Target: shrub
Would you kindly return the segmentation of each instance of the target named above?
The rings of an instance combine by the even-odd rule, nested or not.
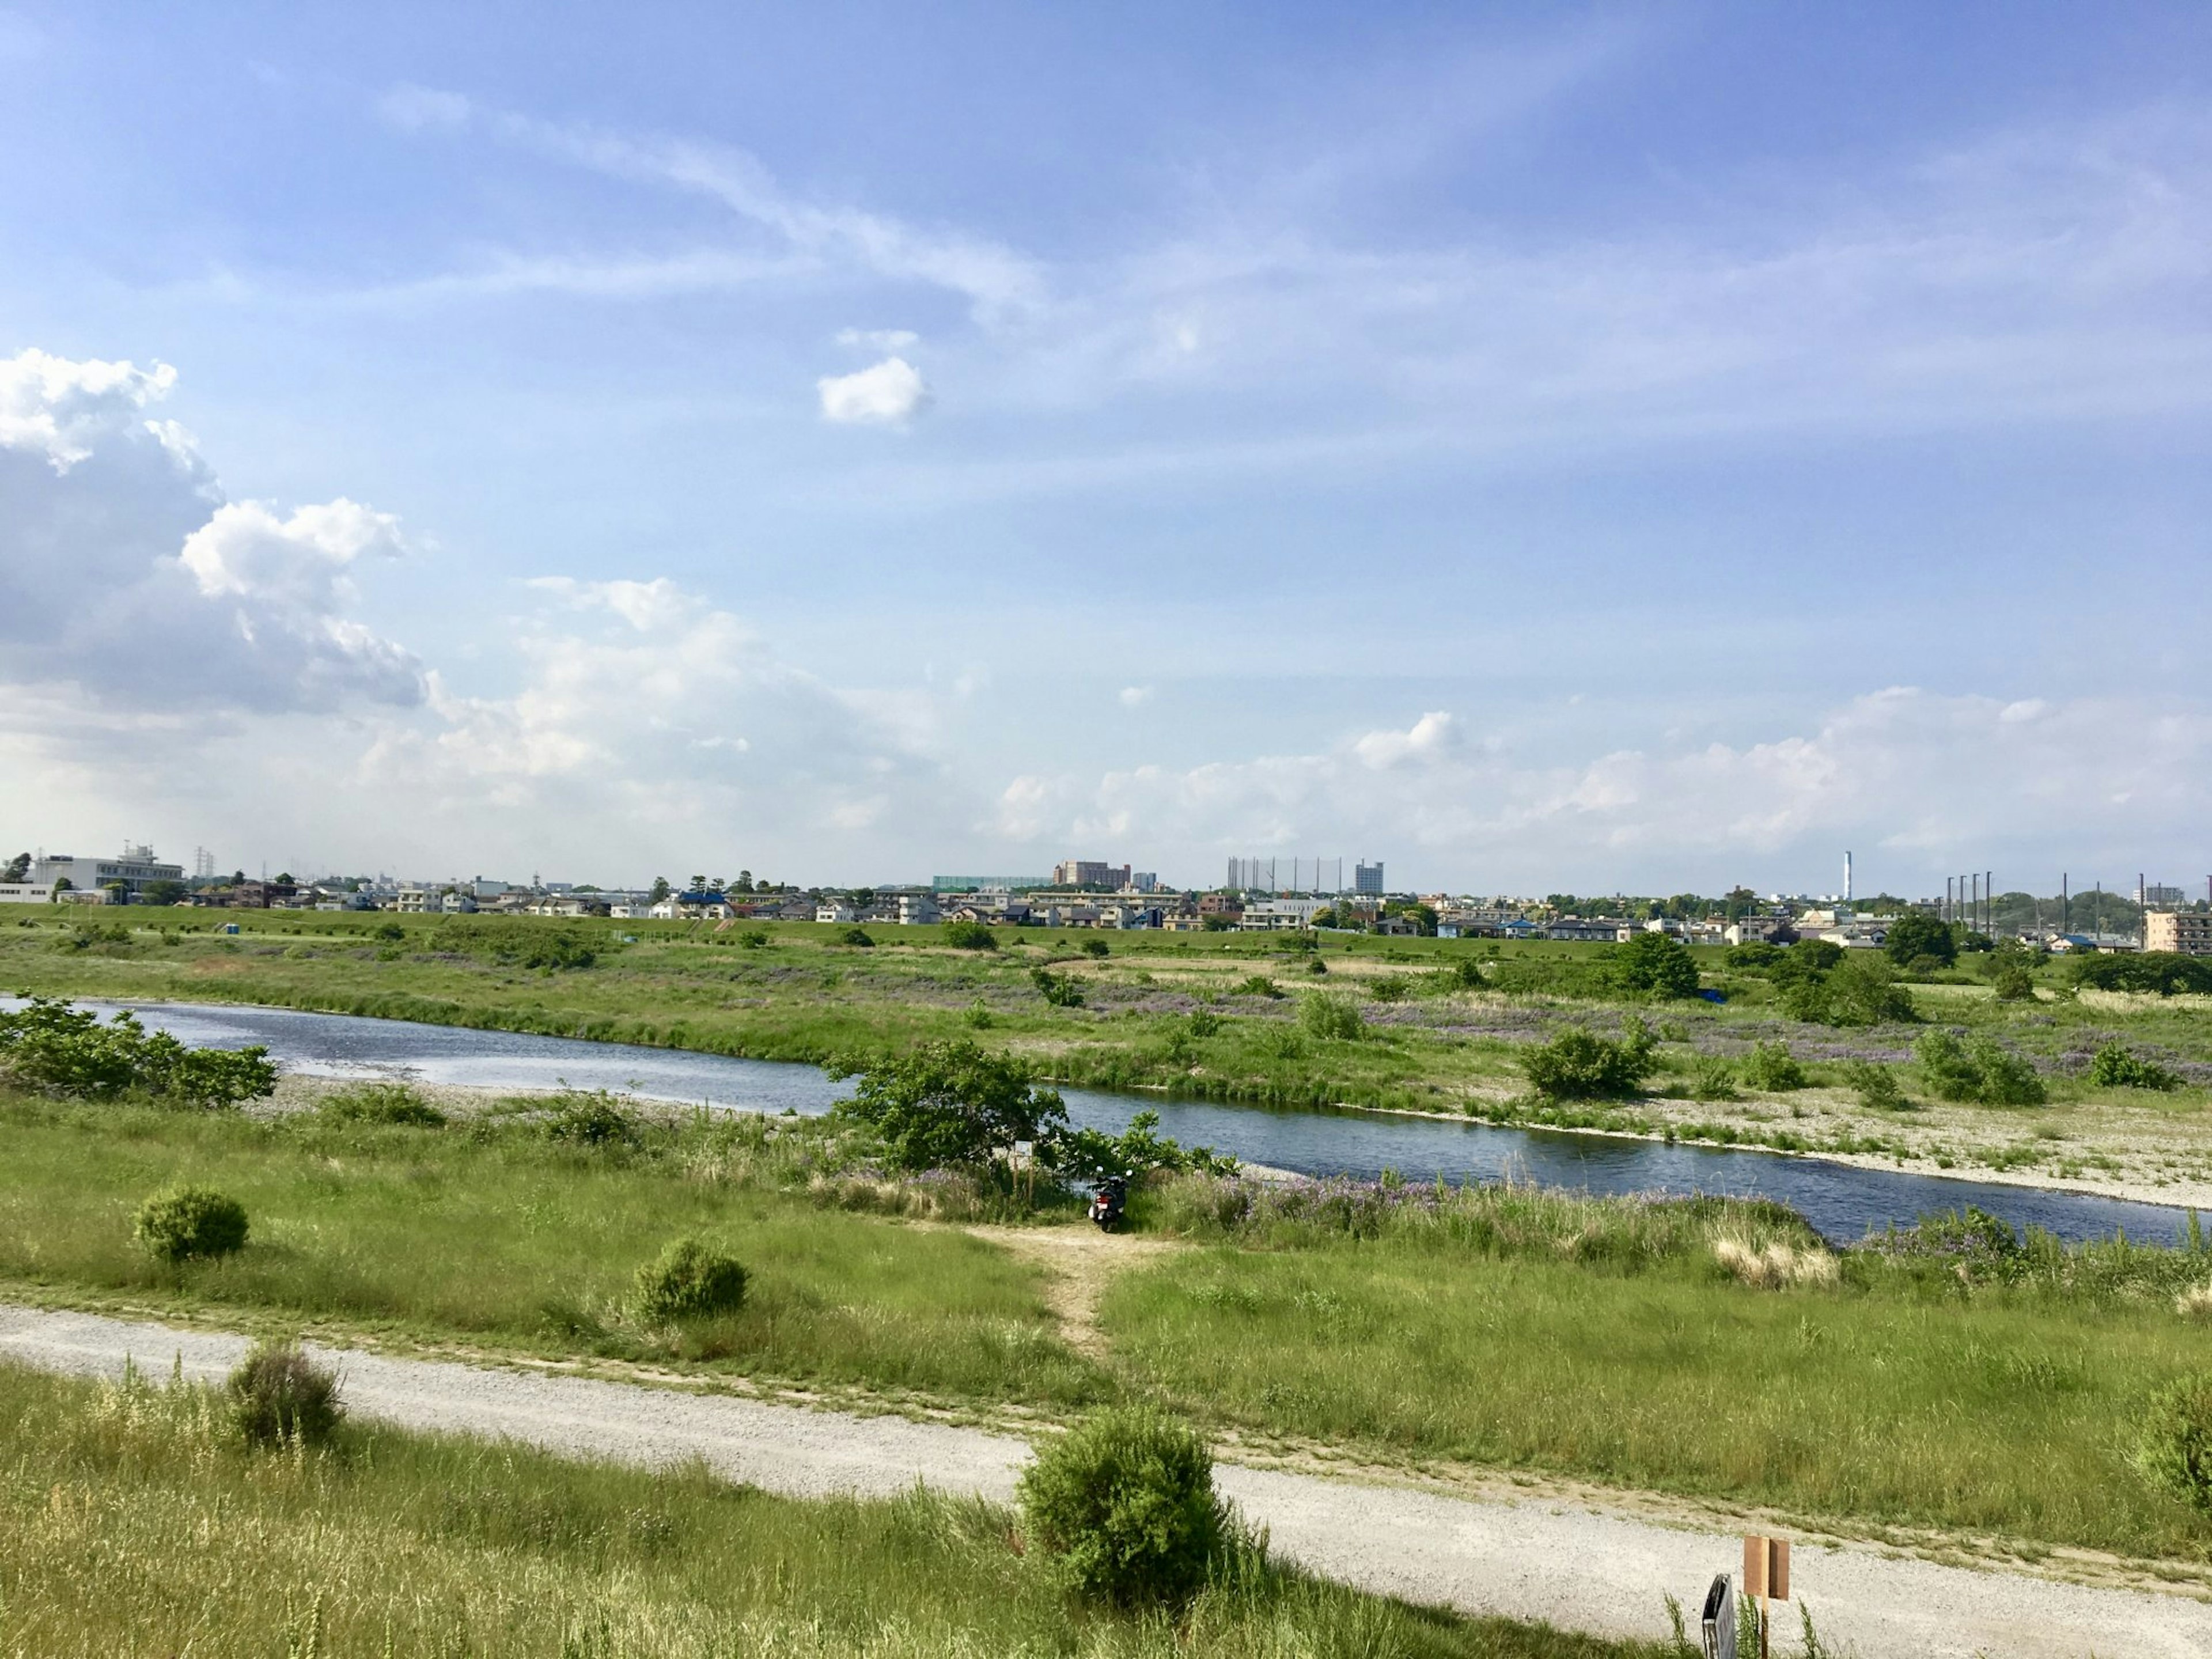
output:
[[[1402,975],[1389,974],[1377,976],[1369,983],[1368,991],[1371,1000],[1382,1002],[1395,1002],[1405,1000],[1411,992],[1410,981]]]
[[[1300,1024],[1309,1034],[1325,1040],[1358,1041],[1364,1036],[1364,1026],[1357,1006],[1346,997],[1319,993],[1305,995],[1297,1012]]]
[[[222,1256],[241,1250],[248,1240],[249,1223],[246,1211],[237,1200],[212,1188],[180,1185],[153,1194],[142,1203],[134,1218],[133,1235],[142,1247],[161,1260],[174,1263],[194,1258]]]
[[[848,945],[863,948],[872,948],[876,943],[862,927],[854,926],[846,928],[839,936],[840,942]]]
[[[717,1251],[694,1237],[672,1242],[655,1260],[639,1267],[633,1284],[632,1310],[645,1324],[669,1324],[737,1310],[743,1304],[750,1275],[736,1259]]]
[[[2163,997],[2180,994],[2212,994],[2212,960],[2166,952],[2148,952],[2123,955],[2094,954],[2080,959],[2075,971],[2079,986],[2107,990],[2151,993]]]
[[[1876,1062],[1856,1061],[1849,1063],[1845,1074],[1857,1093],[1858,1103],[1865,1109],[1878,1110],[1900,1110],[1910,1104],[1892,1067]]]
[[[638,1115],[603,1091],[593,1093],[575,1093],[562,1097],[543,1121],[544,1132],[550,1139],[591,1146],[635,1146],[640,1139]]]
[[[319,1115],[337,1122],[366,1122],[426,1127],[442,1127],[447,1121],[444,1115],[404,1083],[380,1082],[356,1085],[327,1097],[319,1107]]]
[[[1773,1092],[1791,1091],[1806,1086],[1808,1079],[1803,1066],[1794,1058],[1785,1042],[1760,1041],[1742,1060],[1742,1075],[1751,1087]]]
[[[828,1068],[832,1078],[860,1077],[855,1096],[835,1108],[839,1115],[866,1124],[878,1134],[892,1167],[916,1171],[935,1168],[981,1168],[1019,1142],[1047,1142],[1066,1130],[1066,1114],[1057,1091],[1033,1087],[1028,1067],[1009,1055],[991,1054],[968,1039],[923,1043],[901,1054],[866,1062],[842,1060]]]
[[[1662,933],[1642,931],[1618,947],[1612,958],[1613,971],[1620,988],[1631,994],[1661,999],[1694,998],[1698,989],[1698,971],[1686,945]]]
[[[1032,983],[1047,1003],[1058,1007],[1081,1007],[1085,1003],[1081,984],[1071,975],[1056,974],[1041,965],[1031,969],[1030,977]]]
[[[2006,1002],[2031,1001],[2035,1000],[2035,985],[2033,974],[2026,965],[2016,962],[2002,962],[1993,975],[1994,992],[1997,1000]]]
[[[767,946],[769,942],[769,935],[765,929],[756,928],[744,931],[738,935],[737,942],[740,947],[749,949],[759,949]]]
[[[1232,994],[1255,996],[1273,1000],[1279,1000],[1285,994],[1270,976],[1257,974],[1245,977],[1233,988]]]
[[[1624,1036],[1617,1041],[1601,1037],[1580,1026],[1568,1025],[1547,1042],[1532,1048],[1521,1055],[1521,1066],[1538,1094],[1556,1099],[1620,1098],[1635,1095],[1656,1066],[1656,1039],[1641,1020],[1624,1021]]]
[[[1188,1034],[1194,1038],[1203,1040],[1218,1035],[1223,1022],[1219,1016],[1209,1009],[1201,1007],[1194,1010],[1188,1018]]]
[[[592,934],[581,927],[524,917],[450,917],[438,924],[429,939],[433,950],[469,955],[504,966],[535,969],[582,969],[593,966],[597,957]]]
[[[2212,1375],[2200,1374],[2177,1380],[2153,1396],[2146,1410],[2135,1459],[2136,1468],[2153,1486],[2203,1514],[2212,1515]]]
[[[2172,1071],[2133,1054],[2122,1043],[2114,1040],[2099,1049],[2093,1060],[2087,1076],[2096,1086],[2133,1088],[2170,1092],[2179,1086],[2183,1079]]]
[[[1925,911],[1911,910],[1896,918],[1887,931],[1883,949],[1892,962],[1900,966],[1916,966],[1921,958],[1932,958],[1939,967],[1948,967],[1956,960],[1956,945],[1950,927],[1941,919]]]
[[[1196,1594],[1235,1536],[1230,1515],[1213,1491],[1211,1450],[1193,1430],[1140,1407],[1102,1411],[1043,1449],[1020,1480],[1019,1498],[1030,1541],[1054,1562],[1072,1589],[1088,1599],[1122,1607],[1176,1606]]]
[[[980,997],[971,1002],[962,1014],[963,1023],[971,1029],[981,1030],[989,1029],[995,1024],[994,1014],[987,1003]]]
[[[64,1000],[33,997],[19,1010],[0,1012],[0,1067],[19,1084],[62,1095],[109,1100],[136,1089],[173,1103],[201,1109],[226,1108],[273,1091],[276,1069],[260,1046],[235,1050],[187,1048],[167,1033],[150,1033],[126,1010],[103,1025],[91,1012],[75,1008]]]
[[[1988,1038],[1978,1038],[1970,1046],[1948,1030],[1926,1032],[1916,1045],[1915,1054],[1931,1088],[1942,1100],[2004,1106],[2041,1105],[2048,1099],[2046,1087],[2029,1060]]]
[[[1693,1098],[1701,1101],[1729,1101],[1738,1097],[1735,1068],[1727,1060],[1719,1056],[1698,1056],[1692,1062],[1691,1075],[1691,1092]]]
[[[998,939],[991,927],[981,922],[957,921],[944,924],[941,933],[944,942],[953,948],[982,951],[996,951],[1000,947]]]
[[[315,1364],[295,1342],[264,1341],[257,1344],[227,1380],[233,1423],[251,1443],[265,1445],[293,1441],[312,1445],[327,1441],[343,1417],[337,1378],[332,1371]]]
[[[1118,1136],[1086,1127],[1069,1128],[1037,1143],[1041,1161],[1059,1175],[1087,1181],[1118,1174],[1138,1178],[1157,1170],[1233,1176],[1239,1168],[1235,1158],[1217,1155],[1207,1146],[1183,1147],[1178,1141],[1157,1133],[1160,1120],[1157,1111],[1145,1110],[1134,1114],[1127,1129]]]
[[[1107,941],[1095,938],[1085,940],[1082,948],[1085,955],[1096,957],[1103,957],[1110,955],[1110,948]]]

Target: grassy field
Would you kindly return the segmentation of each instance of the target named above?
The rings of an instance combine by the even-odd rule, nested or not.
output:
[[[803,924],[733,927],[244,912],[40,910],[0,927],[0,986],[68,994],[241,1001],[811,1061],[979,1031],[1061,1082],[1274,1104],[1354,1103],[1875,1157],[1914,1168],[2008,1170],[2057,1180],[2212,1192],[2212,1020],[2199,999],[2067,994],[2063,968],[2046,968],[2039,1001],[2003,1005],[1971,968],[1936,976],[1911,988],[1924,1020],[1997,1036],[2037,1061],[2052,1102],[2032,1112],[1936,1103],[1910,1060],[1914,1027],[1839,1030],[1782,1018],[1766,980],[1728,967],[1724,951],[1698,952],[1706,981],[1729,1000],[1632,1006],[1604,990],[1596,946],[1322,935],[1317,951],[1263,935],[1089,934],[1005,929],[996,952],[951,950],[935,928],[878,928],[872,949],[842,943],[844,929]],[[1664,1040],[1650,1098],[1624,1104],[1546,1104],[1528,1096],[1516,1059],[1527,1045],[1572,1022],[1610,1030],[1632,1012],[1656,1020]],[[1807,1068],[1810,1087],[1784,1095],[1746,1086],[1707,1090],[1700,1067],[1741,1058],[1756,1041],[1784,1044]],[[2092,1087],[2083,1074],[2091,1052],[2114,1039],[2180,1070],[2188,1085],[2172,1094]],[[1903,1111],[1865,1107],[1849,1083],[1859,1060],[1895,1067],[1911,1102]],[[1359,1041],[1318,1036],[1298,1018],[1307,998],[1342,998],[1360,1013]],[[574,939],[595,953],[590,966],[527,968],[531,940]],[[1083,1006],[1054,1006],[1032,981],[1039,967],[1076,984]],[[1464,982],[1467,966],[1483,969],[1482,988]],[[208,931],[234,920],[236,938]]]
[[[902,1188],[847,1164],[828,1126],[805,1120],[672,1121],[629,1147],[557,1143],[526,1115],[421,1129],[12,1100],[0,1105],[0,1298],[150,1306],[266,1330],[306,1326],[437,1346],[608,1358],[1060,1417],[1096,1401],[1146,1397],[1212,1424],[1332,1443],[1384,1460],[1498,1467],[1765,1504],[1863,1531],[1892,1524],[1975,1530],[2157,1556],[2203,1554],[2212,1530],[2142,1484],[2127,1462],[2144,1403],[2154,1388],[2212,1359],[2207,1329],[2175,1311],[2175,1294],[2212,1276],[2212,1257],[2136,1248],[1987,1258],[1942,1239],[1921,1254],[1853,1250],[1837,1261],[1785,1214],[1742,1204],[1641,1205],[1506,1189],[1265,1188],[1192,1179],[1139,1200],[1139,1224],[1191,1248],[1130,1268],[1103,1302],[1103,1346],[1078,1352],[1053,1319],[1046,1279],[1024,1253],[890,1212],[960,1209],[957,1189],[926,1179]],[[623,1309],[628,1276],[672,1237],[691,1231],[724,1245],[754,1272],[748,1306],[680,1334],[640,1328]],[[129,1243],[130,1210],[145,1192],[180,1176],[211,1182],[245,1201],[255,1235],[240,1256],[179,1267],[154,1263]],[[1734,1248],[1796,1251],[1791,1288],[1755,1288],[1725,1258]]]
[[[798,1382],[1072,1407],[1103,1397],[1107,1382],[1058,1340],[1032,1269],[957,1231],[902,1229],[808,1200],[809,1152],[779,1155],[773,1121],[730,1118],[686,1134],[651,1129],[638,1149],[566,1146],[522,1123],[439,1131],[297,1117],[276,1122],[115,1106],[92,1108],[15,1099],[0,1105],[0,1278],[33,1290],[70,1287],[149,1305],[222,1309],[247,1320],[308,1322],[507,1349],[701,1364]],[[736,1247],[756,1275],[745,1309],[674,1337],[636,1328],[622,1309],[631,1275],[670,1239],[688,1234]],[[214,1185],[242,1200],[253,1221],[252,1246],[235,1257],[179,1267],[154,1261],[131,1245],[129,1217],[147,1192],[177,1180]]]
[[[325,1451],[250,1453],[222,1431],[204,1393],[60,1381],[0,1365],[0,1652],[42,1659],[189,1653],[313,1659],[354,1656],[562,1656],[562,1659],[950,1659],[1191,1655],[1243,1659],[1654,1659],[1664,1650],[1424,1612],[1273,1570],[1206,1592],[1182,1623],[1081,1612],[1058,1592],[1037,1560],[1016,1553],[1006,1512],[918,1496],[891,1502],[794,1503],[684,1473],[655,1474],[561,1462],[517,1449],[354,1427]]]

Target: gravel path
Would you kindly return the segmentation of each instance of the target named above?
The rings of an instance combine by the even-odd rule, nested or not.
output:
[[[1018,1438],[886,1416],[866,1418],[584,1378],[386,1357],[348,1349],[318,1352],[343,1370],[345,1401],[355,1413],[413,1428],[517,1440],[555,1452],[654,1466],[696,1457],[727,1477],[794,1497],[893,1493],[921,1480],[944,1490],[1007,1499],[1029,1449]],[[1277,1552],[1334,1579],[1413,1601],[1537,1620],[1606,1635],[1663,1635],[1662,1595],[1670,1591],[1692,1612],[1713,1572],[1733,1569],[1737,1540],[1548,1501],[1486,1501],[1223,1465],[1218,1485],[1249,1517],[1267,1526]],[[2004,1659],[2175,1659],[2212,1653],[2212,1607],[2187,1597],[2085,1587],[1889,1557],[1874,1547],[1801,1546],[1792,1564],[1793,1587],[1810,1605],[1826,1642],[1852,1646],[1862,1657],[1986,1655]],[[243,1338],[82,1315],[0,1306],[0,1358],[47,1370],[115,1377],[128,1357],[158,1381],[179,1360],[188,1380],[218,1381],[245,1352]],[[1796,1652],[1794,1630],[1776,1650]]]

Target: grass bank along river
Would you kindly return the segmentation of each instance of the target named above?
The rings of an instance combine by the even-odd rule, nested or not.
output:
[[[1976,1205],[2024,1230],[2033,1225],[2071,1241],[2124,1233],[2142,1242],[2172,1243],[2185,1224],[2185,1212],[2160,1205],[1921,1175],[1696,1144],[1496,1127],[1433,1116],[1343,1109],[1255,1109],[1068,1089],[1064,1094],[1075,1121],[1118,1133],[1139,1109],[1160,1113],[1164,1131],[1186,1145],[1206,1145],[1253,1164],[1315,1176],[1378,1177],[1389,1170],[1413,1181],[1478,1182],[1508,1178],[1614,1195],[1651,1191],[1724,1193],[1787,1203],[1826,1237],[1845,1243],[1887,1224],[1909,1225],[1924,1213]],[[822,1113],[849,1090],[812,1066],[307,1012],[214,1005],[136,1004],[149,1026],[168,1030],[192,1047],[264,1046],[289,1069],[331,1078],[392,1076],[447,1085],[515,1091],[574,1088],[771,1112]]]
[[[1109,1255],[1077,1331],[1053,1261],[1001,1225],[972,1235],[975,1189],[954,1178],[887,1178],[862,1137],[824,1119],[679,1112],[590,1136],[543,1099],[442,1122],[380,1122],[322,1109],[269,1117],[0,1097],[0,1301],[112,1309],[455,1352],[581,1363],[1005,1416],[1062,1418],[1105,1401],[1148,1399],[1252,1443],[1326,1445],[1366,1462],[1504,1469],[1773,1509],[1860,1534],[1912,1527],[2187,1560],[2212,1545],[2204,1520],[2138,1476],[2130,1457],[2151,1396],[2203,1363],[2210,1254],[2105,1245],[2075,1249],[1943,1229],[1838,1253],[1771,1207],[1717,1200],[1651,1204],[1515,1188],[1273,1187],[1186,1176],[1138,1195],[1135,1241],[1065,1229]],[[743,1307],[677,1329],[640,1320],[629,1295],[637,1269],[683,1234],[736,1255],[752,1274]],[[134,1248],[131,1217],[147,1193],[181,1180],[216,1188],[243,1204],[252,1233],[238,1255],[172,1265]]]
[[[0,985],[80,995],[252,1003],[806,1062],[979,1030],[1068,1085],[1273,1106],[1350,1104],[1833,1154],[1929,1172],[1977,1172],[2179,1203],[2212,1200],[2212,1019],[2195,1000],[2071,995],[2050,968],[2033,1001],[2001,1004],[1972,973],[1946,975],[1910,988],[1923,1024],[1843,1030],[1783,1018],[1769,980],[1701,951],[1700,969],[1727,1002],[1626,1003],[1609,993],[1589,947],[1326,936],[1316,951],[1259,936],[1000,933],[995,951],[954,950],[933,929],[880,929],[872,947],[844,943],[845,930],[803,925],[589,924],[500,919],[157,911],[40,911],[0,927]],[[1516,1057],[1569,1023],[1609,1030],[1632,1013],[1656,1021],[1664,1039],[1650,1097],[1632,1103],[1547,1107],[1527,1097]],[[1916,1033],[1930,1023],[1990,1036],[2033,1060],[2051,1100],[2033,1110],[1941,1103],[1910,1059]],[[2115,1039],[2166,1065],[2184,1084],[2172,1093],[2093,1086],[2085,1074],[2091,1053]],[[1806,1086],[1788,1091],[1711,1084],[1714,1063],[1738,1060],[1758,1042],[1786,1045],[1806,1073]],[[1849,1068],[1863,1061],[1893,1071],[1909,1105],[1891,1110],[1863,1105]],[[1350,1040],[1301,1015],[1316,998],[1332,998],[1358,1016]]]

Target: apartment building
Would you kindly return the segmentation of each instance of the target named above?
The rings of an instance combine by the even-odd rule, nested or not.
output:
[[[2175,953],[2191,956],[2212,956],[2212,913],[2195,911],[2151,911],[2144,915],[2143,949],[2148,951]]]

